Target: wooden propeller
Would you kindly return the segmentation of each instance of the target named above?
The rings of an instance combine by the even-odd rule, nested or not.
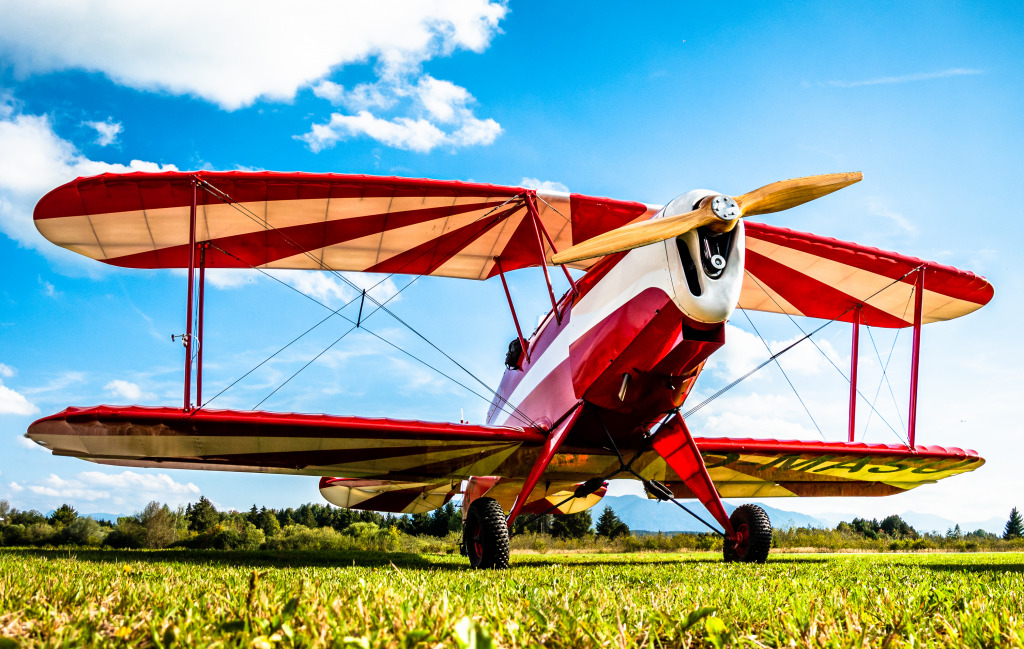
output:
[[[708,227],[723,233],[734,228],[739,218],[782,211],[821,197],[862,180],[861,172],[818,175],[775,182],[734,198],[722,195],[706,197],[695,210],[620,227],[582,242],[550,258],[553,264],[565,264],[635,248],[676,237],[699,227]]]

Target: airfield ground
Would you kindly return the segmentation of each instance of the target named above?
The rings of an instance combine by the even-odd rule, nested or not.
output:
[[[766,565],[725,564],[711,553],[637,554],[514,555],[512,569],[496,572],[468,570],[458,555],[149,551],[90,551],[4,549],[0,551],[0,647],[101,646],[163,647],[195,645],[256,648],[302,646],[371,647],[482,647],[873,646],[906,647],[959,646],[1024,647],[1024,553],[936,554],[773,554]]]

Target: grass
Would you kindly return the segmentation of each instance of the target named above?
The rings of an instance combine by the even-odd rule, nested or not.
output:
[[[634,554],[513,555],[513,568],[499,572],[468,571],[461,556],[356,553],[139,551],[4,549],[0,551],[0,648],[73,646],[376,647],[510,647],[847,646],[932,647],[959,645],[986,647],[1024,646],[1024,553],[970,554],[802,555],[773,554],[766,565],[725,565],[714,553]]]

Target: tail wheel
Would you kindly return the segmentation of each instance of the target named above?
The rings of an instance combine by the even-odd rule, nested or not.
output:
[[[733,537],[724,539],[724,560],[727,562],[764,563],[769,553],[772,541],[772,527],[768,516],[762,508],[756,505],[748,504],[736,508],[730,517],[730,522],[735,532]]]
[[[472,502],[468,510],[463,532],[463,542],[472,567],[480,569],[499,569],[508,568],[510,551],[508,530],[504,511],[498,501],[488,497],[481,497]]]

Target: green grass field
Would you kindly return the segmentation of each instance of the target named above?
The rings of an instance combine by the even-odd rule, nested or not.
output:
[[[0,647],[114,646],[339,647],[486,647],[869,646],[910,647],[953,646],[1024,647],[1024,553],[960,554],[772,555],[767,565],[728,565],[712,554],[638,554],[514,555],[512,569],[496,572],[470,571],[458,555],[272,553],[268,552],[104,551],[1,549],[0,558]]]

